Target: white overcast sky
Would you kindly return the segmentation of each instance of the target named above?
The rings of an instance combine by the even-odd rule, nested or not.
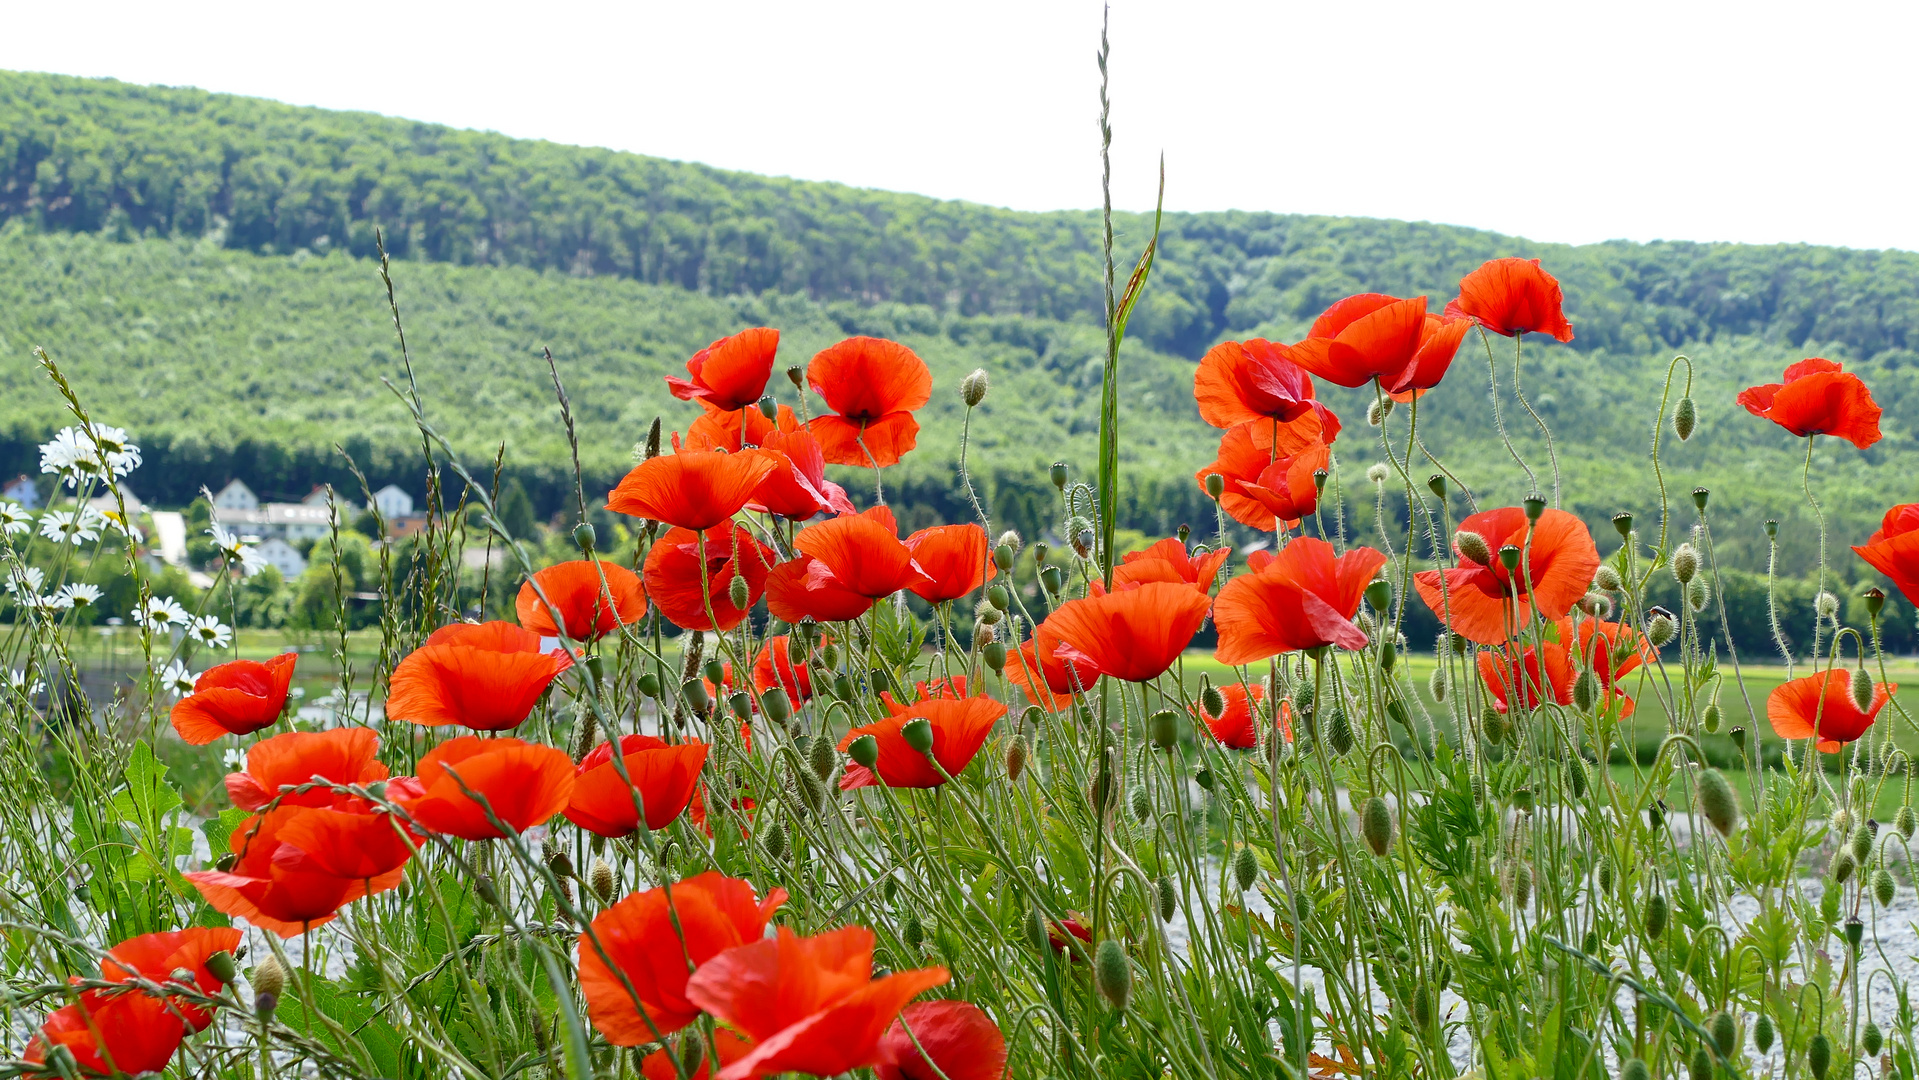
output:
[[[1808,242],[1919,249],[1918,2],[1708,3],[1680,0],[1245,3],[1115,0],[1112,17],[1116,203],[1150,209],[1156,156],[1166,153],[1170,210],[1244,209],[1434,220],[1566,243],[1621,238]],[[727,2],[285,3],[143,0],[131,3],[0,0],[0,66],[202,88],[704,162],[717,166],[1036,210],[1097,205],[1096,79],[1099,2]]]

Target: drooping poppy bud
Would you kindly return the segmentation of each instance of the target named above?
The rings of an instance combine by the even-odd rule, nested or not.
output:
[[[1739,808],[1735,795],[1729,782],[1719,770],[1708,767],[1701,772],[1698,779],[1699,796],[1702,810],[1713,827],[1723,836],[1728,836],[1739,820]]]
[[[1132,973],[1129,961],[1118,940],[1108,939],[1101,942],[1097,949],[1095,961],[1095,979],[1098,990],[1116,1009],[1124,1010],[1130,995]]]
[[[1390,811],[1382,796],[1374,795],[1366,801],[1362,816],[1362,834],[1376,855],[1384,856],[1390,847],[1393,837],[1393,823]]]

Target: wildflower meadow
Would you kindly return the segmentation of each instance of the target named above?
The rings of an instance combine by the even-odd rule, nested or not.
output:
[[[984,370],[945,386],[905,343],[855,335],[805,358],[783,352],[779,327],[744,327],[692,355],[616,487],[588,489],[562,369],[550,365],[555,422],[573,442],[572,552],[554,563],[505,523],[498,470],[472,467],[446,436],[462,422],[420,392],[405,341],[406,275],[380,263],[401,362],[386,389],[417,430],[425,519],[406,544],[380,543],[376,596],[335,589],[321,650],[242,658],[236,594],[262,561],[251,540],[214,525],[215,580],[190,608],[134,572],[147,544],[122,494],[143,463],[136,435],[94,415],[50,344],[36,359],[72,420],[40,453],[60,497],[40,512],[0,505],[0,562],[13,620],[4,627],[4,1077],[628,1078],[876,1077],[880,1080],[1313,1077],[1916,1077],[1907,971],[1885,954],[1889,906],[1910,896],[1912,722],[1888,676],[1880,620],[1895,604],[1919,604],[1919,502],[1886,508],[1882,529],[1851,550],[1825,534],[1812,449],[1869,447],[1882,436],[1871,388],[1836,362],[1808,357],[1731,402],[1692,399],[1693,358],[1675,357],[1646,432],[1660,499],[1592,527],[1566,509],[1549,421],[1529,407],[1461,430],[1421,423],[1420,396],[1448,379],[1517,380],[1530,335],[1575,338],[1552,267],[1520,257],[1489,260],[1442,300],[1363,293],[1332,302],[1299,342],[1224,341],[1193,370],[1193,403],[1218,440],[1189,451],[1210,518],[1128,545],[1116,513],[1129,429],[1154,419],[1121,396],[1121,344],[1156,251],[1117,269],[1107,229],[1105,379],[1096,460],[1055,463],[1042,536],[995,525],[967,464],[992,386]],[[1815,625],[1786,627],[1768,598],[1771,640],[1733,640],[1714,543],[1714,494],[1667,470],[1660,455],[1707,424],[1774,424],[1806,442],[1805,498],[1820,531]],[[972,515],[908,532],[889,505],[889,472],[921,448],[917,412],[944,394],[966,409],[954,485]],[[88,608],[111,588],[132,588],[138,676],[107,687],[84,681]],[[1448,444],[1502,444],[1532,493],[1517,506],[1487,505],[1446,463]],[[1823,587],[1851,559],[1897,586],[1853,605]],[[216,806],[188,804],[182,764],[225,774]],[[1367,415],[1339,417],[1315,393],[1326,384],[1371,392]],[[1544,461],[1508,437],[1515,424],[1544,433]],[[1354,503],[1405,501],[1358,530]],[[1745,668],[1785,662],[1786,677],[1757,688]],[[1409,640],[1407,615],[1424,611],[1441,632]],[[335,510],[373,493],[327,491]]]

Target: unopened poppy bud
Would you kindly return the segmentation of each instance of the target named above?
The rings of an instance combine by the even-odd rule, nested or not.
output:
[[[1529,906],[1534,884],[1532,868],[1529,863],[1522,862],[1516,868],[1513,881],[1513,895],[1515,906],[1522,909]]]
[[[1476,532],[1462,529],[1456,532],[1454,538],[1454,545],[1461,557],[1471,562],[1484,566],[1490,566],[1492,559],[1492,551],[1485,537]]]
[[[803,388],[803,373],[801,367],[794,365],[785,369],[785,373],[788,379],[796,389]]]
[[[1671,562],[1671,569],[1674,576],[1682,585],[1690,583],[1699,571],[1699,557],[1696,549],[1689,543],[1683,543],[1674,551]]]
[[[847,748],[849,757],[856,763],[868,769],[872,769],[876,765],[878,757],[878,746],[876,738],[870,734],[861,736],[853,741]]]
[[[1730,1059],[1737,1049],[1738,1035],[1736,1022],[1730,1014],[1722,1010],[1714,1013],[1708,1020],[1706,1026],[1715,1046],[1722,1056]]]
[[[1856,862],[1863,864],[1870,860],[1876,829],[1876,822],[1868,820],[1859,824],[1853,831],[1849,839],[1851,852]]]
[[[278,999],[285,989],[287,978],[285,969],[274,955],[267,955],[255,968],[251,976],[251,985],[255,995],[255,1011],[263,1017],[271,1014],[277,1006]]]
[[[1022,737],[1014,737],[1008,744],[1005,763],[1008,779],[1016,782],[1022,774],[1029,756],[1026,740]]]
[[[839,651],[835,643],[827,642],[820,648],[820,659],[822,664],[829,669],[837,667],[839,662]]]
[[[1389,807],[1383,797],[1374,795],[1365,802],[1362,814],[1362,835],[1376,855],[1385,856],[1393,841],[1393,822]]]
[[[1911,805],[1902,805],[1897,812],[1894,822],[1895,827],[1905,839],[1910,840],[1919,826],[1919,814]]]
[[[1700,772],[1698,779],[1698,791],[1702,811],[1713,827],[1723,836],[1728,836],[1738,821],[1740,812],[1736,797],[1728,780],[1718,769],[1708,767]]]
[[[734,608],[743,610],[749,607],[751,603],[751,594],[750,587],[744,575],[735,574],[729,585],[728,599]]]
[[[1884,1043],[1883,1033],[1874,1020],[1868,1020],[1862,1030],[1861,1041],[1863,1047],[1869,1057],[1878,1055],[1883,1047]]]
[[[1834,880],[1835,884],[1842,885],[1849,880],[1856,867],[1856,861],[1850,852],[1842,850],[1833,855],[1829,864],[1829,872]]]
[[[1824,1032],[1817,1032],[1808,1040],[1807,1063],[1816,1080],[1824,1080],[1830,1067],[1832,1050],[1830,1040]]]
[[[1704,1046],[1696,1047],[1690,1056],[1687,1080],[1713,1080],[1713,1062],[1711,1053]]]
[[[1848,810],[1841,808],[1834,813],[1829,820],[1829,828],[1831,832],[1850,835],[1852,816]]]
[[[1837,597],[1830,592],[1822,591],[1815,597],[1814,605],[1816,613],[1821,620],[1834,620],[1839,612],[1839,603]]]
[[[1697,419],[1696,407],[1692,398],[1685,396],[1680,399],[1674,412],[1672,420],[1674,432],[1682,442],[1688,440],[1696,427]]]
[[[1444,500],[1449,496],[1445,477],[1440,474],[1431,474],[1426,482],[1429,489],[1437,498]]]
[[[1582,712],[1592,712],[1598,702],[1601,688],[1597,677],[1592,670],[1582,670],[1575,680],[1573,688],[1573,702],[1576,708]]]
[[[589,886],[602,903],[611,903],[616,887],[616,878],[612,867],[605,859],[595,857],[589,872]]]
[[[1896,882],[1892,874],[1885,867],[1881,866],[1875,870],[1871,878],[1871,887],[1874,898],[1881,907],[1889,906],[1895,897],[1896,889]]]
[[[1616,592],[1622,587],[1623,582],[1618,571],[1610,565],[1602,564],[1595,574],[1594,584],[1597,588],[1606,592]]]
[[[1775,1037],[1775,1028],[1771,1019],[1766,1013],[1760,1013],[1755,1019],[1753,1027],[1754,1047],[1763,1055],[1769,1053]]]
[[[1067,484],[1069,476],[1068,467],[1065,462],[1054,462],[1050,468],[1050,480],[1057,489],[1063,490]]]
[[[1709,703],[1702,711],[1702,725],[1705,731],[1710,734],[1718,731],[1722,718],[1721,708],[1715,703]]]
[[[1853,670],[1850,677],[1849,686],[1850,695],[1853,703],[1862,712],[1869,712],[1875,695],[1873,681],[1866,669],[1862,666]]]
[[[1675,620],[1664,611],[1653,614],[1646,627],[1647,639],[1656,648],[1662,648],[1671,642],[1676,635],[1677,630]]]
[[[591,523],[582,521],[573,529],[573,540],[582,552],[589,554],[594,551],[596,542],[595,528]]]
[[[830,735],[823,732],[809,741],[806,754],[808,766],[815,776],[822,780],[828,779],[838,767],[838,754]]]
[[[1568,760],[1566,768],[1566,777],[1568,788],[1574,799],[1582,799],[1587,792],[1589,780],[1586,764],[1576,756]]]
[[[237,976],[237,970],[234,958],[229,951],[221,950],[208,957],[205,964],[208,971],[222,984],[231,984]]]
[[[1630,513],[1621,512],[1612,516],[1611,523],[1622,539],[1629,537],[1632,531],[1634,518]]]
[[[1344,710],[1335,705],[1331,711],[1328,724],[1327,741],[1328,746],[1336,755],[1343,756],[1353,749],[1355,742],[1355,737],[1349,720]]]
[[[1636,1057],[1627,1058],[1622,1064],[1618,1076],[1618,1080],[1651,1080],[1651,1075],[1649,1067],[1643,1059]]]
[[[1446,670],[1442,665],[1434,669],[1428,681],[1428,692],[1435,702],[1444,702],[1447,691],[1447,681]]]
[[[787,837],[782,824],[777,820],[772,820],[761,831],[761,844],[768,857],[775,861],[781,861],[787,852]]]
[[[1169,922],[1177,912],[1177,893],[1173,880],[1168,876],[1161,876],[1157,882],[1157,906],[1162,922]]]
[[[1643,924],[1647,938],[1656,939],[1661,936],[1668,923],[1670,912],[1669,904],[1663,894],[1655,892],[1648,895],[1645,906]]]
[[[1601,862],[1598,868],[1597,880],[1601,893],[1610,895],[1615,879],[1615,873],[1613,865],[1609,862]]]
[[[1217,687],[1207,684],[1202,687],[1200,698],[1201,710],[1208,716],[1217,718],[1223,716],[1225,709],[1225,702],[1223,694]]]
[[[975,370],[963,378],[960,385],[960,393],[963,400],[969,408],[976,407],[986,398],[989,388],[989,377],[984,368]]]
[[[1178,741],[1177,713],[1169,709],[1159,711],[1150,717],[1148,726],[1150,739],[1155,746],[1163,750],[1172,748]]]
[[[1132,789],[1129,794],[1129,805],[1135,819],[1139,822],[1143,823],[1151,817],[1151,800],[1144,787],[1140,786]]]
[[[1241,847],[1235,855],[1233,865],[1233,879],[1239,891],[1244,892],[1253,886],[1258,877],[1258,864],[1256,856],[1250,847]]]
[[[1095,962],[1095,979],[1098,990],[1116,1009],[1124,1010],[1130,995],[1131,981],[1130,964],[1123,949],[1116,940],[1108,939],[1101,942],[1097,950]]]
[[[1367,601],[1375,608],[1383,612],[1390,605],[1392,598],[1392,589],[1389,582],[1377,579],[1367,584],[1364,595]]]
[[[982,657],[988,668],[998,673],[1003,670],[1007,657],[1007,650],[1005,644],[997,641],[989,641],[982,648]]]
[[[1689,608],[1695,612],[1701,612],[1708,606],[1710,599],[1710,589],[1706,578],[1698,577],[1686,586],[1686,598]]]
[[[1486,738],[1491,743],[1496,745],[1502,742],[1509,729],[1509,722],[1506,716],[1488,706],[1482,711],[1481,726]]]
[[[1593,591],[1585,594],[1576,603],[1581,611],[1595,618],[1604,619],[1611,611],[1611,601],[1603,592]]]
[[[1388,478],[1390,474],[1387,466],[1383,463],[1376,463],[1368,467],[1367,474],[1368,481],[1378,485],[1383,484]]]

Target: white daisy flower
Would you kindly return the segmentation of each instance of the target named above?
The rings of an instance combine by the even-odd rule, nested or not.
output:
[[[232,642],[232,629],[214,616],[208,615],[194,619],[187,632],[188,637],[206,647],[217,649],[225,648]]]
[[[28,696],[38,695],[46,688],[43,681],[36,679],[29,682],[26,673],[21,670],[8,670],[6,674],[9,688],[16,693]]]
[[[137,526],[129,525],[123,521],[117,512],[107,512],[103,514],[105,526],[121,534],[137,544],[145,542],[144,532]]]
[[[258,554],[254,542],[243,539],[216,523],[208,531],[216,548],[227,566],[239,566],[244,577],[253,577],[268,565],[264,557]]]
[[[16,502],[0,501],[0,530],[8,536],[20,535],[32,531],[32,515]]]
[[[45,583],[45,573],[38,567],[16,565],[10,568],[4,586],[7,592],[17,597],[36,595]]]
[[[39,608],[44,611],[52,612],[70,609],[74,606],[74,599],[63,589],[55,593],[48,595],[32,597],[21,601],[22,605]]]
[[[245,768],[246,760],[245,752],[237,748],[229,747],[224,751],[222,756],[223,764],[231,771],[240,771]]]
[[[70,427],[63,429],[50,441],[40,447],[42,472],[57,474],[71,487],[77,487],[82,479],[106,479],[110,476],[125,476],[142,463],[140,447],[130,443],[126,430],[108,425],[95,424],[91,435],[84,427]]]
[[[132,613],[135,623],[149,625],[156,631],[163,631],[174,626],[185,627],[191,620],[191,615],[172,597],[150,596],[143,605]]]
[[[193,692],[196,677],[180,660],[174,660],[163,669],[155,671],[155,676],[161,690],[176,697],[181,697]]]
[[[88,583],[70,583],[61,589],[59,594],[67,599],[69,606],[83,606],[90,605],[100,599],[103,594],[101,588]]]
[[[90,507],[83,507],[76,513],[64,511],[49,511],[41,516],[40,535],[53,542],[77,544],[96,541],[106,522],[104,515]]]

